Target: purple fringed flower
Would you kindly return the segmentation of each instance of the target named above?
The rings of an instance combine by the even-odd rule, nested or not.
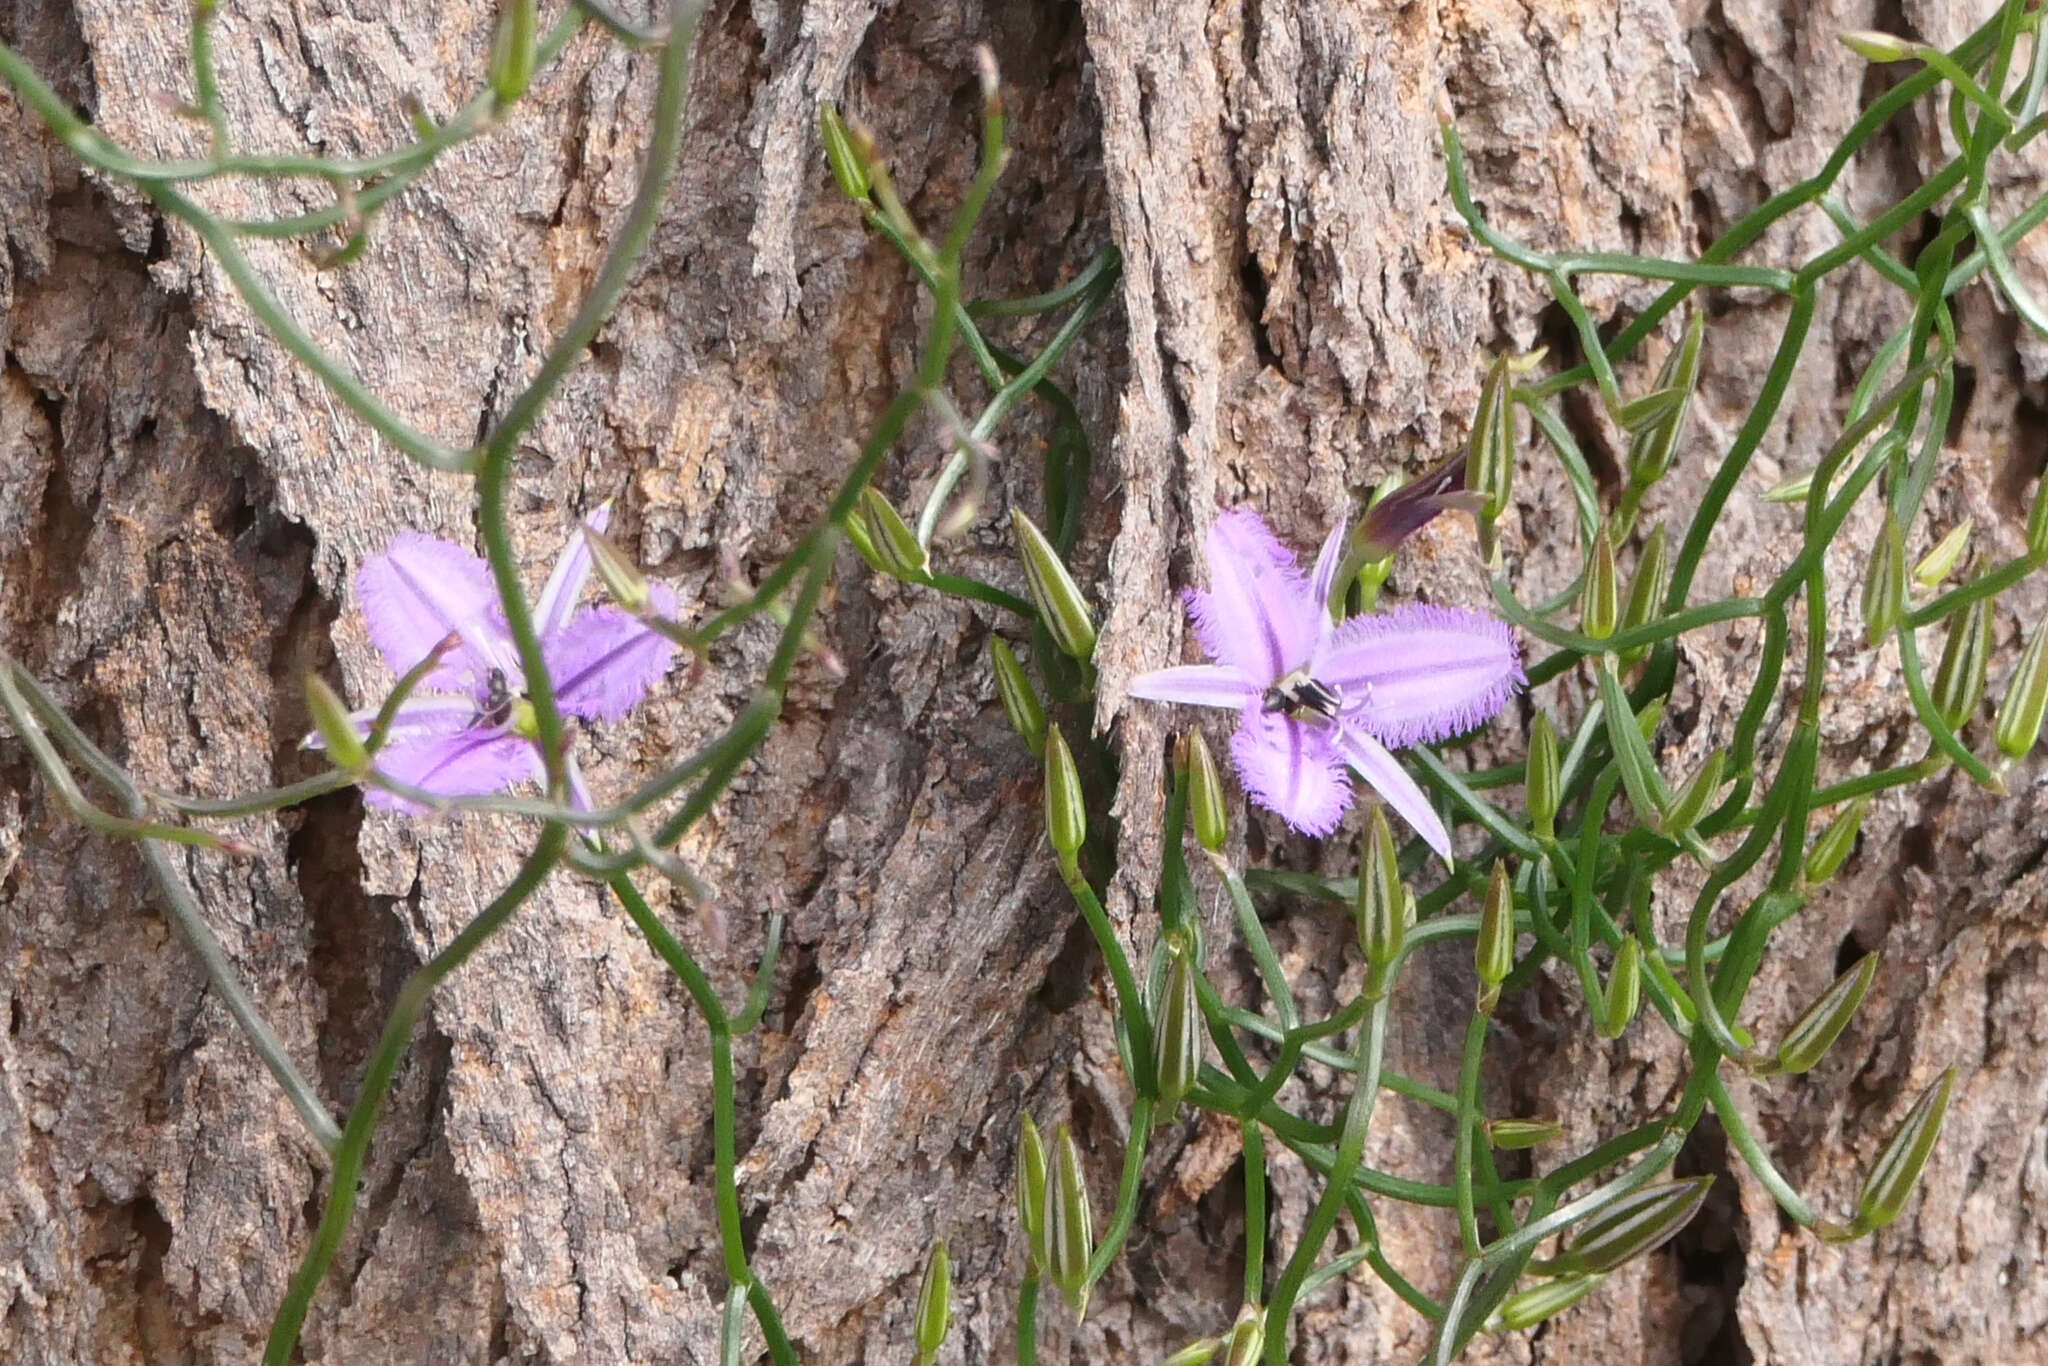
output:
[[[1247,793],[1303,833],[1318,837],[1334,829],[1351,802],[1346,766],[1358,773],[1448,861],[1450,836],[1423,792],[1388,751],[1454,735],[1492,718],[1525,679],[1510,626],[1484,613],[1431,606],[1407,606],[1388,613],[1333,623],[1328,608],[1345,539],[1343,523],[1329,534],[1308,581],[1256,511],[1236,509],[1221,513],[1206,542],[1211,587],[1184,595],[1198,637],[1213,663],[1163,669],[1136,678],[1131,695],[1151,700],[1233,708],[1241,713],[1231,752]]]
[[[460,638],[421,683],[424,690],[403,702],[374,764],[378,772],[398,782],[442,796],[486,795],[545,775],[517,651],[486,561],[456,544],[414,532],[403,532],[360,569],[355,583],[371,638],[395,673],[403,676],[453,633]],[[633,709],[668,669],[676,646],[612,604],[576,609],[592,566],[590,543],[578,533],[564,550],[534,607],[533,619],[561,711],[588,720],[619,720]],[[367,801],[389,809],[417,812],[417,804],[373,787]],[[653,609],[673,617],[677,599],[664,585],[652,586]],[[570,755],[571,794],[579,806],[591,805]],[[609,522],[608,504],[587,519],[600,533]],[[352,714],[366,736],[375,708]]]

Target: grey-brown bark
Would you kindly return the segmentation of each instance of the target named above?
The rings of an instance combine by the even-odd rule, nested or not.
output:
[[[1113,237],[1126,254],[1124,302],[1064,367],[1104,458],[1083,553],[1108,603],[1102,724],[1122,727],[1128,924],[1143,945],[1162,737],[1154,717],[1120,711],[1123,682],[1179,649],[1167,600],[1216,501],[1256,501],[1303,544],[1364,486],[1461,438],[1487,350],[1558,335],[1534,284],[1477,249],[1447,210],[1433,112],[1448,97],[1494,221],[1528,240],[1680,255],[1819,161],[1864,94],[1864,67],[1829,35],[1883,18],[1949,40],[1978,16],[1967,6],[1454,3],[885,7],[843,2],[717,8],[705,25],[683,168],[649,260],[616,319],[522,451],[517,519],[536,579],[581,509],[616,496],[627,541],[695,606],[716,598],[724,553],[756,572],[785,552],[912,361],[923,302],[830,186],[810,128],[817,99],[841,98],[875,128],[915,212],[944,214],[972,168],[973,43],[990,43],[1006,75],[1016,156],[969,257],[977,294],[1049,288]],[[823,627],[850,672],[802,671],[782,728],[685,853],[724,894],[733,932],[711,961],[728,994],[740,990],[771,906],[791,919],[769,1027],[742,1047],[743,1190],[758,1257],[809,1360],[897,1360],[924,1247],[947,1235],[962,1296],[952,1360],[1006,1360],[1020,1250],[1006,1195],[1017,1112],[1076,1116],[1109,1190],[1123,1099],[1096,963],[1039,848],[1034,771],[995,704],[981,615],[847,572]],[[151,780],[219,794],[298,773],[299,675],[332,659],[358,696],[385,683],[345,588],[354,568],[400,526],[470,537],[468,490],[370,442],[260,330],[198,246],[77,166],[0,94],[0,570],[6,638],[114,753]],[[1845,939],[1888,958],[1861,1022],[1811,1078],[1749,1088],[1743,1101],[1815,1202],[1840,1207],[1912,1092],[1950,1061],[1966,1076],[1924,1195],[1889,1233],[1840,1249],[1793,1231],[1710,1134],[1684,1160],[1734,1181],[1694,1232],[1534,1340],[1480,1344],[1472,1359],[1575,1361],[2024,1361],[2044,1351],[2041,929],[2048,803],[2029,773],[2002,802],[1951,779],[1881,803],[1845,876],[1781,934],[1755,1008],[1767,1030],[1826,981]],[[307,1328],[308,1362],[712,1361],[720,1295],[703,1030],[681,992],[592,886],[561,878],[438,997],[395,1092],[354,1235]],[[247,1362],[305,1241],[322,1163],[157,910],[134,853],[72,827],[11,743],[0,816],[0,938],[9,1004],[0,1076],[0,1358]],[[331,275],[293,248],[256,253],[285,303],[417,424],[459,439],[524,378],[581,293],[630,192],[652,66],[583,40],[508,127],[452,156],[386,216],[363,263]],[[182,859],[218,931],[288,1043],[345,1105],[397,982],[503,883],[521,848],[511,823],[407,824],[334,797],[279,822],[247,822],[254,859]],[[228,109],[252,145],[367,152],[403,134],[402,97],[446,113],[481,71],[490,9],[237,1],[220,24]],[[1228,1126],[1198,1123],[1164,1137],[1133,1246],[1078,1335],[1049,1311],[1046,1356],[1146,1362],[1234,1314],[1240,1230]],[[182,91],[183,6],[16,0],[0,33],[136,150],[169,156],[197,143],[155,95]],[[1566,983],[1519,1000],[1489,1088],[1496,1109],[1567,1115],[1581,1144],[1639,1120],[1668,1096],[1683,1057],[1655,1027],[1596,1044]],[[2043,351],[1980,293],[1961,308],[1973,391],[1937,505],[2007,551],[2018,541],[2016,492],[2040,463]],[[594,783],[620,784],[730,719],[769,649],[749,633],[698,684],[583,742]],[[1838,429],[1838,380],[1903,314],[1866,278],[1823,315],[1768,462],[1799,469]],[[1374,1282],[1355,1280],[1304,1308],[1300,1361],[1409,1360],[1425,1326]],[[1845,642],[1827,762],[1843,770],[1909,751],[1894,662]],[[1711,329],[1701,439],[1725,445],[1776,337],[1773,306],[1738,298]],[[1425,959],[1398,1001],[1397,1064],[1441,1085],[1453,1074],[1468,981]],[[1696,706],[1667,736],[1678,769],[1714,742],[1757,641],[1739,628],[1687,656]],[[1555,585],[1569,501],[1538,461],[1523,474],[1508,545],[1528,586]],[[1349,994],[1342,923],[1292,907],[1272,927],[1312,1006]],[[1783,564],[1794,517],[1738,497],[1706,591]],[[1374,1163],[1432,1179],[1448,1169],[1449,1127],[1390,1103],[1372,1139]],[[1394,587],[1438,600],[1479,602],[1484,584],[1460,532],[1425,539]],[[1441,1292],[1457,1256],[1448,1219],[1385,1207],[1388,1254]],[[1937,155],[1924,125],[1854,172],[1853,207],[1887,203]],[[1009,430],[996,500],[1036,501],[1032,417]],[[944,445],[920,427],[883,480],[896,495],[929,485]],[[1016,581],[993,518],[958,553],[992,579]],[[1282,1168],[1275,1215],[1284,1248],[1314,1193]],[[208,200],[225,211],[292,211],[285,193],[229,186]],[[1759,248],[1781,260],[1833,239],[1816,216]],[[1658,496],[1683,510],[1703,478],[1691,464]]]

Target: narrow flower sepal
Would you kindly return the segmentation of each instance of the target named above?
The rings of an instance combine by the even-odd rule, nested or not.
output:
[[[1860,605],[1865,628],[1866,645],[1874,649],[1895,629],[1905,610],[1907,574],[1903,534],[1894,514],[1888,509],[1873,548],[1863,584]]]
[[[1913,582],[1923,588],[1934,589],[1953,572],[1966,551],[1974,529],[1974,518],[1966,517],[1939,541],[1916,563],[1911,575]]]
[[[999,696],[1008,720],[1024,741],[1034,758],[1044,758],[1047,722],[1045,710],[1028,676],[1008,643],[998,637],[992,637],[990,647],[993,670]]]
[[[1560,760],[1557,736],[1547,713],[1538,711],[1531,733],[1525,769],[1525,801],[1534,831],[1539,840],[1548,841],[1555,838],[1555,824],[1560,802]]]
[[[304,677],[304,690],[309,712],[330,759],[336,767],[348,773],[359,773],[369,767],[370,755],[344,702],[321,677],[309,672]]]
[[[1489,1145],[1497,1150],[1508,1151],[1526,1150],[1561,1139],[1565,1132],[1564,1126],[1556,1121],[1521,1118],[1503,1118],[1486,1121],[1486,1134]]]
[[[1012,509],[1012,524],[1029,591],[1042,623],[1061,650],[1077,660],[1086,661],[1092,657],[1096,640],[1096,625],[1094,615],[1073,578],[1049,540],[1023,511]]]
[[[2048,619],[2036,624],[2009,681],[2006,694],[1995,715],[1995,740],[2002,753],[2015,760],[2025,757],[2037,743],[2048,708]]]
[[[1040,1274],[1046,1273],[1049,1263],[1042,1220],[1048,1177],[1047,1156],[1041,1134],[1030,1113],[1021,1114],[1016,1156],[1015,1195],[1020,1224],[1024,1232],[1032,1264]]]
[[[1372,1000],[1384,993],[1393,962],[1398,958],[1405,934],[1409,895],[1401,879],[1396,846],[1383,810],[1375,808],[1368,819],[1358,877],[1354,910],[1360,946],[1368,965],[1366,996]]]
[[[1570,1308],[1591,1294],[1606,1279],[1606,1273],[1578,1273],[1556,1277],[1510,1296],[1486,1326],[1496,1331],[1520,1333],[1543,1323]]]
[[[620,608],[635,616],[644,614],[652,604],[652,586],[633,560],[609,537],[586,521],[580,529],[588,548],[592,564],[607,593]]]
[[[1976,598],[1958,614],[1952,616],[1940,661],[1930,691],[1935,710],[1952,730],[1960,730],[1971,720],[1984,693],[1992,642],[1991,597]]]
[[[1699,768],[1674,794],[1665,808],[1659,826],[1660,833],[1675,839],[1694,827],[1710,807],[1718,802],[1724,791],[1722,779],[1727,755],[1725,750],[1717,749],[1710,752]]]
[[[1207,1039],[1196,980],[1199,969],[1191,947],[1172,954],[1154,1013],[1155,1072],[1162,1119],[1167,1118],[1197,1082]]]
[[[1479,927],[1475,940],[1475,969],[1481,985],[1477,1006],[1481,1012],[1490,1014],[1498,1000],[1501,985],[1513,969],[1516,934],[1512,883],[1504,860],[1495,859],[1483,903]]]
[[[1597,533],[1587,562],[1581,600],[1581,633],[1596,640],[1603,640],[1612,635],[1618,622],[1620,608],[1618,574],[1614,547],[1608,528],[1603,525]]]
[[[921,1283],[915,1319],[916,1366],[930,1366],[949,1331],[952,1308],[952,1281],[949,1252],[945,1241],[941,1239],[932,1246]]]
[[[1258,1306],[1247,1304],[1242,1306],[1226,1340],[1226,1351],[1222,1366],[1256,1366],[1262,1356],[1265,1343],[1265,1324],[1264,1311]]]
[[[1604,1037],[1614,1040],[1624,1034],[1639,1009],[1642,971],[1642,946],[1636,935],[1630,934],[1623,938],[1610,973],[1597,1031]]]
[[[1917,45],[1893,35],[1873,30],[1854,30],[1838,33],[1837,38],[1843,45],[1872,63],[1886,64],[1909,59],[1916,55]]]
[[[1649,535],[1642,550],[1619,621],[1619,630],[1625,632],[1647,625],[1659,610],[1668,583],[1667,532],[1665,524],[1660,521]],[[1643,645],[1622,652],[1621,665],[1626,669],[1648,655],[1650,646]]]
[[[1696,312],[1679,344],[1666,356],[1652,396],[1664,400],[1647,408],[1637,424],[1623,423],[1633,433],[1627,462],[1630,486],[1646,490],[1665,476],[1686,429],[1690,405],[1699,380],[1705,319],[1704,313]]]
[[[1694,1215],[1715,1178],[1708,1174],[1675,1181],[1656,1184],[1623,1196],[1591,1216],[1575,1232],[1566,1250],[1547,1265],[1549,1270],[1566,1273],[1605,1272],[1657,1248],[1677,1234]]]
[[[1222,782],[1214,757],[1201,731],[1197,729],[1189,732],[1187,743],[1189,787],[1188,792],[1189,819],[1199,845],[1210,854],[1220,853],[1227,838],[1228,826],[1227,805]]]
[[[1086,807],[1076,763],[1059,727],[1055,723],[1047,729],[1044,762],[1045,811],[1049,841],[1059,857],[1063,869],[1072,877],[1086,835]]]
[[[1160,1362],[1160,1366],[1204,1366],[1214,1358],[1224,1345],[1221,1338],[1210,1337],[1198,1339],[1185,1345]]]
[[[1061,1292],[1078,1317],[1085,1316],[1089,1288],[1087,1273],[1095,1244],[1089,1196],[1077,1146],[1069,1127],[1063,1123],[1056,1131],[1040,1219],[1047,1256],[1045,1274]]]
[[[1956,1081],[1956,1070],[1952,1065],[1918,1098],[1863,1183],[1858,1195],[1856,1225],[1863,1233],[1887,1226],[1899,1216],[1917,1185],[1940,1134]]]
[[[1831,879],[1852,853],[1864,819],[1870,807],[1870,798],[1858,797],[1832,819],[1809,849],[1803,870],[1806,883],[1817,886]]]
[[[909,583],[923,583],[929,576],[929,553],[886,497],[870,485],[863,488],[855,515],[848,523],[849,527],[859,525],[861,531],[855,542],[858,550],[863,539],[868,547],[863,556],[886,574]]]
[[[848,127],[834,106],[828,102],[821,102],[819,109],[820,131],[828,165],[841,192],[857,203],[866,203],[870,198],[871,184],[866,165],[869,156],[857,144]]]
[[[1818,1064],[1856,1014],[1872,983],[1880,962],[1880,954],[1873,951],[1843,973],[1790,1026],[1776,1048],[1772,1071],[1788,1074],[1802,1074]]]

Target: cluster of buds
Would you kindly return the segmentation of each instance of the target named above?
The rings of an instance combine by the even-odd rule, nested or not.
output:
[[[1020,1221],[1026,1235],[1032,1273],[1054,1283],[1077,1315],[1085,1315],[1089,1289],[1089,1264],[1094,1251],[1094,1228],[1088,1193],[1077,1145],[1068,1126],[1061,1124],[1056,1131],[1052,1153],[1048,1154],[1037,1127],[1028,1114],[1021,1121],[1016,1188]]]

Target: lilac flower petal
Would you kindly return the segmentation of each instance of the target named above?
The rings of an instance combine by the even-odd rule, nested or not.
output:
[[[1267,713],[1256,703],[1245,708],[1231,746],[1232,756],[1245,790],[1255,801],[1280,815],[1287,824],[1303,834],[1320,837],[1335,829],[1351,801],[1350,785],[1333,746],[1338,731],[1333,727],[1294,721],[1278,713]]]
[[[366,561],[357,574],[356,588],[372,639],[396,674],[406,674],[452,631],[460,633],[465,647],[450,652],[423,682],[426,688],[447,691],[474,689],[487,667],[514,668],[510,643],[491,621],[499,599],[488,568],[480,557],[448,541],[409,531],[396,535],[385,552]]]
[[[578,603],[592,567],[592,553],[588,541],[579,528],[571,533],[534,608],[534,630],[543,638],[560,630],[567,624]],[[608,526],[612,504],[608,501],[589,514],[585,520],[592,529],[602,534]]]
[[[1131,696],[1145,700],[1240,709],[1263,694],[1263,688],[1237,669],[1226,666],[1188,665],[1148,672],[1135,678],[1130,685]]]
[[[1494,716],[1525,680],[1512,627],[1482,612],[1411,604],[1387,614],[1355,618],[1340,626],[1326,651],[1311,666],[1312,675],[1347,698],[1346,723],[1361,727],[1392,749],[1444,738],[1473,728]]]
[[[1292,555],[1272,534],[1255,510],[1240,508],[1221,512],[1205,543],[1210,583],[1208,592],[1189,590],[1185,599],[1198,636],[1210,658],[1238,669],[1264,688],[1308,660],[1318,637],[1317,614],[1320,610]]]
[[[1317,606],[1317,650],[1319,654],[1332,633],[1335,625],[1330,609],[1330,600],[1335,584],[1336,573],[1343,560],[1348,516],[1341,516],[1321,547],[1313,570],[1310,587],[1311,598]]]
[[[1447,864],[1452,860],[1452,849],[1449,834],[1425,793],[1387,749],[1369,735],[1348,726],[1340,731],[1336,744],[1345,762],[1375,789],[1388,806],[1402,816]]]
[[[588,609],[543,643],[561,709],[583,718],[613,721],[623,718],[665,674],[677,649],[674,643],[616,607],[605,605]],[[660,584],[652,587],[653,608],[665,617],[673,617],[678,607],[673,592]]]
[[[441,796],[465,796],[495,793],[535,776],[539,763],[539,751],[529,742],[507,731],[466,727],[456,732],[387,744],[376,756],[376,770],[393,780]],[[423,809],[417,804],[375,787],[365,794],[370,805],[414,814]]]

